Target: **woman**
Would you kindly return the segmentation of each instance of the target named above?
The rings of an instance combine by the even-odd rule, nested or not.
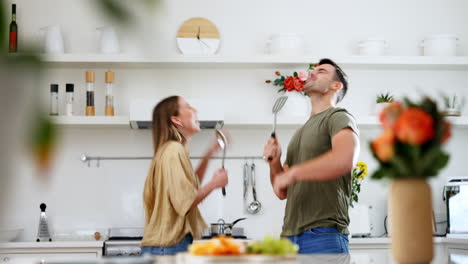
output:
[[[143,239],[141,244],[142,248],[142,254],[165,255],[171,255],[187,250],[188,245],[195,239],[201,238],[207,226],[204,221],[197,206],[202,200],[214,190],[226,186],[228,181],[226,171],[222,169],[217,170],[210,181],[205,186],[200,187],[209,159],[220,148],[215,141],[200,163],[198,169],[194,172],[189,158],[189,154],[187,146],[192,136],[199,132],[200,128],[197,116],[197,111],[186,102],[182,97],[172,96],[163,100],[154,108],[152,124],[153,128],[154,156],[145,184],[143,196],[146,219]]]

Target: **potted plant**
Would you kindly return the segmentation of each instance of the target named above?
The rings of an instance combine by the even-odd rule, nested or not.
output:
[[[444,96],[444,106],[445,104],[444,114],[448,116],[459,116],[461,115],[461,111],[465,103],[465,99],[466,98],[462,97],[461,102],[459,99],[456,94],[452,96]]]
[[[266,80],[265,83],[280,87],[281,88],[277,91],[282,95],[288,96],[288,99],[280,112],[280,113],[285,113],[289,116],[304,117],[308,117],[310,113],[310,103],[304,92],[304,84],[308,77],[310,71],[313,71],[317,64],[310,64],[308,70],[308,71],[299,71],[301,72],[294,71],[292,75],[284,75],[278,71],[275,71],[276,79],[272,80]]]
[[[418,104],[406,99],[402,102],[395,101],[382,110],[379,117],[383,131],[382,135],[370,143],[371,150],[378,163],[378,168],[372,174],[373,179],[392,179],[389,195],[389,204],[392,243],[392,254],[398,263],[429,263],[433,257],[432,226],[432,207],[430,187],[426,180],[430,177],[436,176],[441,169],[447,165],[450,155],[443,151],[443,146],[451,136],[451,124],[446,120],[444,115],[433,100],[426,97]]]
[[[376,97],[376,111],[375,111],[377,115],[387,106],[394,100],[393,96],[388,92],[384,93],[379,93]]]

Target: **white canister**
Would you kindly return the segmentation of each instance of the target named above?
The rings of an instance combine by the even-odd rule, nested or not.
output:
[[[45,53],[54,54],[60,54],[64,53],[64,46],[62,34],[59,26],[53,25],[42,28],[40,29],[45,32],[44,39],[44,51]]]
[[[370,39],[364,40],[359,42],[358,47],[358,53],[359,55],[370,56],[378,56],[385,55],[388,44],[386,40],[384,39],[372,38],[368,38]]]
[[[267,45],[269,46],[269,53],[275,55],[299,56],[304,54],[304,40],[302,36],[298,34],[292,33],[285,33],[283,34],[275,34],[271,36],[270,40],[267,41]]]
[[[100,52],[104,54],[113,54],[118,53],[120,52],[119,43],[118,39],[117,34],[114,28],[109,26],[105,26],[97,28],[101,33],[100,44]]]
[[[421,45],[423,49],[424,56],[456,56],[457,54],[458,37],[454,35],[434,35],[427,37],[422,41]]]

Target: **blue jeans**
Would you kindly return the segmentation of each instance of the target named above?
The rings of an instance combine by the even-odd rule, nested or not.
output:
[[[316,253],[323,254],[334,253],[349,254],[349,241],[347,235],[341,234],[336,228],[332,227],[333,228],[316,228],[305,231],[304,232],[294,236],[290,236],[286,237],[292,242],[295,243],[299,246],[299,254],[307,254]]]
[[[141,255],[148,255],[146,254],[155,255],[174,255],[178,253],[187,251],[189,245],[193,243],[193,238],[191,234],[187,234],[180,242],[172,246],[167,247],[157,246],[146,246],[141,249]]]

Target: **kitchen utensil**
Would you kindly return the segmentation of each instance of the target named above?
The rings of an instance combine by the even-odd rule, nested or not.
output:
[[[52,241],[49,231],[48,222],[47,216],[45,211],[46,209],[46,204],[42,203],[40,205],[41,212],[40,215],[38,231],[37,238],[36,242],[45,241]]]
[[[244,202],[245,202],[247,198],[247,194],[249,182],[249,176],[248,178],[249,172],[250,167],[247,162],[244,164],[243,171],[243,196]]]
[[[288,99],[288,97],[283,95],[284,96],[279,97],[275,102],[272,109],[272,112],[274,115],[273,131],[271,135],[272,139],[276,137],[276,129],[277,117],[277,113],[281,110]],[[272,161],[272,157],[268,157],[268,161]]]
[[[211,223],[210,226],[210,231],[212,236],[215,235],[232,235],[232,230],[235,224],[239,222],[240,221],[247,219],[245,218],[238,218],[240,219],[236,219],[234,222],[230,223],[227,223],[223,220],[225,219],[219,219],[217,223]]]
[[[251,169],[251,180],[253,199],[254,199],[250,204],[247,209],[247,210],[250,214],[254,214],[258,213],[261,209],[261,203],[257,200],[256,191],[255,169],[255,164],[253,163],[252,162]]]
[[[220,147],[223,151],[222,158],[222,169],[224,169],[224,162],[226,153],[227,141],[227,140],[224,134],[220,129],[216,129],[216,136],[218,143]],[[222,195],[225,196],[226,196],[226,192],[224,186],[222,189]]]
[[[120,52],[119,48],[119,44],[116,32],[113,27],[108,26],[105,26],[97,28],[101,33],[100,44],[100,52],[106,54],[113,54],[118,53]]]
[[[23,231],[23,229],[2,229],[4,230],[0,230],[0,242],[10,242],[14,241],[19,238],[19,237]]]
[[[64,46],[62,34],[59,26],[53,25],[52,26],[48,26],[40,29],[40,30],[45,32],[44,43],[44,49],[45,53],[54,54],[59,54],[64,53]]]
[[[433,35],[428,37],[427,37],[422,41],[421,45],[424,51],[424,56],[457,56],[457,49],[459,38],[454,35]]]

